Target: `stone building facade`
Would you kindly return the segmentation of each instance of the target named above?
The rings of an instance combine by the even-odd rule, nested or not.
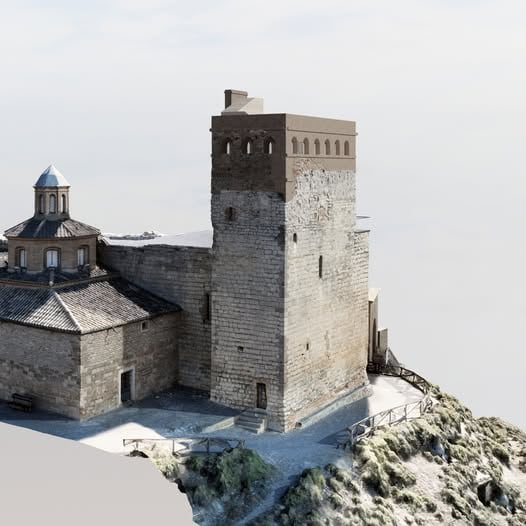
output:
[[[51,165],[40,177],[35,186],[35,212],[33,217],[6,231],[9,253],[6,268],[0,269],[0,398],[8,399],[15,393],[32,396],[37,407],[79,419],[85,419],[120,406],[124,402],[173,386],[177,368],[176,349],[178,306],[138,287],[97,265],[96,248],[100,230],[72,219],[69,214],[69,185],[57,169]]]
[[[60,306],[66,321],[39,317],[39,310],[13,315],[0,312],[0,358],[0,397],[6,397],[14,390],[33,392],[51,409],[84,419],[120,405],[124,371],[131,400],[171,386],[184,386],[207,392],[213,401],[241,410],[258,408],[267,415],[269,428],[285,432],[340,397],[358,398],[367,392],[367,362],[376,353],[377,295],[371,303],[368,284],[369,250],[368,231],[358,227],[356,211],[355,122],[287,114],[264,114],[262,100],[248,97],[247,92],[227,90],[222,114],[212,117],[211,213],[213,232],[208,243],[196,243],[174,236],[130,243],[104,238],[95,229],[69,219],[69,187],[54,168],[35,187],[35,217],[5,232],[9,242],[9,266],[0,277],[0,297],[23,296],[21,283],[30,277]],[[91,291],[102,283],[117,290],[129,303],[119,306]],[[23,332],[47,348],[57,348],[52,359],[30,360],[39,350],[23,343]],[[52,246],[60,247],[61,265],[51,269],[55,280],[50,280],[45,253]],[[75,252],[87,245],[88,264],[75,267]],[[101,320],[97,318],[92,298],[108,303]],[[27,250],[21,267],[20,247]],[[125,313],[118,320],[110,319],[117,312]]]

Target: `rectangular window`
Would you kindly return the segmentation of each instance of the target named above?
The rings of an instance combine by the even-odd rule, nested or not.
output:
[[[82,247],[78,249],[77,254],[78,266],[83,266],[87,264],[88,262],[88,251],[87,247]]]
[[[46,267],[49,268],[57,268],[59,263],[58,261],[59,259],[59,255],[58,250],[48,250],[46,254]]]
[[[205,321],[210,321],[211,319],[211,297],[210,293],[206,293],[205,296],[205,306],[204,304],[205,310]]]
[[[320,255],[319,258],[319,265],[318,270],[319,274],[319,278],[322,278],[323,276],[323,256]]]
[[[17,266],[18,266],[22,268],[26,268],[27,266],[27,254],[25,249],[21,248],[17,250]]]

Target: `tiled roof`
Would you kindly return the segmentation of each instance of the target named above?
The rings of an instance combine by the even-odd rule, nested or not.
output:
[[[40,176],[34,186],[37,187],[69,187],[70,185],[62,174],[58,171],[54,165],[50,165]]]
[[[70,238],[94,235],[99,235],[100,231],[96,228],[72,219],[51,220],[38,218],[33,217],[9,229],[5,233],[5,237],[34,238],[43,238],[47,239],[64,238]]]
[[[25,284],[43,284],[48,285],[51,278],[49,269],[39,273],[15,272],[9,272],[7,268],[0,268],[0,284],[12,284],[13,286]],[[62,285],[71,282],[85,281],[95,278],[99,278],[110,277],[110,272],[100,267],[94,267],[89,270],[76,272],[72,273],[68,272],[61,272],[57,268],[53,272],[52,280],[55,285]],[[0,266],[2,262],[2,254],[0,251]]]
[[[105,281],[98,281],[58,288],[35,288],[8,286],[0,286],[0,321],[8,321],[53,330],[82,334],[110,328],[145,319],[161,314],[179,311],[180,307],[151,294],[120,278],[116,278]]]

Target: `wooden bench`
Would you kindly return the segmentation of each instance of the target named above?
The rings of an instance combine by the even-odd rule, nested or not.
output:
[[[33,405],[33,401],[32,397],[18,394],[17,392],[12,395],[12,400],[8,403],[9,407],[19,410],[28,412],[32,410]]]

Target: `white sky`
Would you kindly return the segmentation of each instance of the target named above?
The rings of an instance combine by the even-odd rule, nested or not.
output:
[[[375,217],[371,237],[371,285],[382,287],[381,320],[389,327],[392,348],[405,363],[460,397],[478,413],[498,415],[526,427],[526,411],[523,406],[526,351],[521,329],[526,312],[524,151],[526,111],[526,3],[521,1],[431,0],[345,0],[280,2],[115,0],[83,2],[0,1],[0,170],[1,178],[0,231],[32,215],[32,183],[52,161],[72,184],[72,215],[107,231],[184,231],[209,227],[210,116],[222,110],[224,88],[247,89],[251,95],[265,97],[266,110],[357,120],[359,212]]]

